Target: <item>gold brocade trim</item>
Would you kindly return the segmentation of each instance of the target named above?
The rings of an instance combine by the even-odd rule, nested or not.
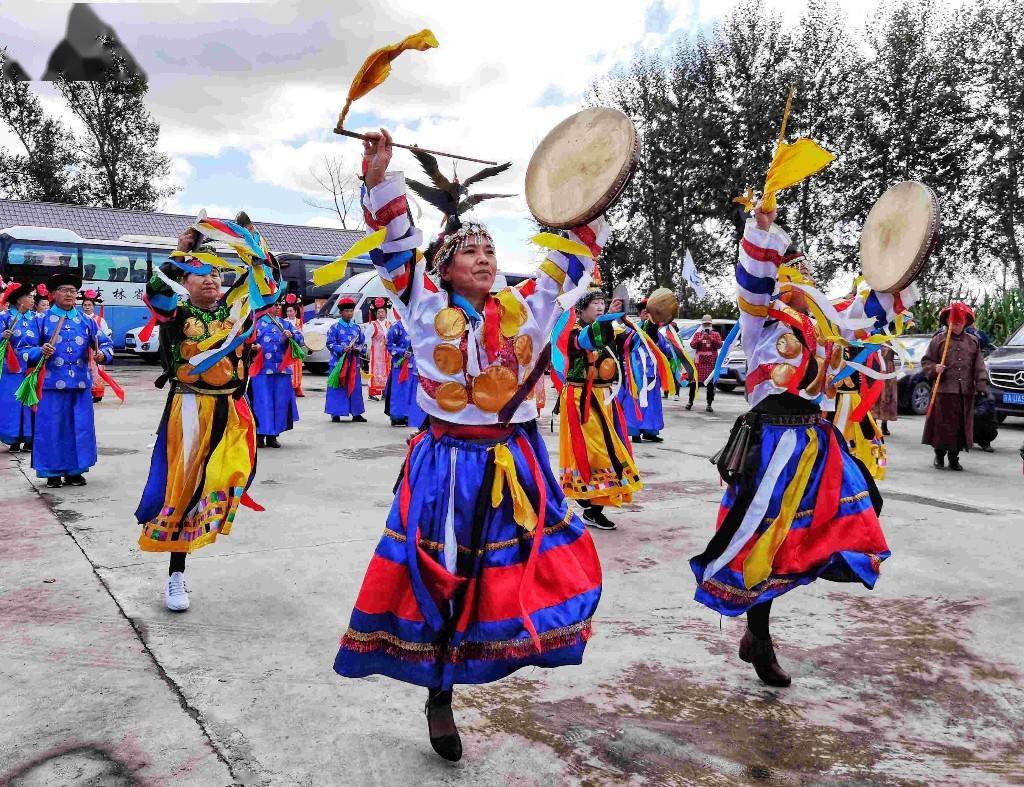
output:
[[[840,505],[851,503],[865,498],[869,496],[869,491],[865,490],[854,495],[841,498],[839,502]],[[813,515],[814,508],[796,512],[793,517],[793,520]],[[775,517],[771,516],[764,517],[764,522],[769,522],[773,521]]]
[[[522,542],[532,540],[533,534],[525,531],[517,538],[486,543],[482,549],[476,549],[476,555],[481,556],[486,552],[496,551],[518,545]],[[572,514],[568,512],[565,517],[555,525],[543,528],[545,536],[559,532],[569,526]],[[419,545],[428,551],[442,552],[444,548],[444,543],[420,538]],[[407,543],[407,535],[385,527],[383,535],[400,543]],[[457,545],[458,553],[469,554],[474,550],[462,545]]]
[[[592,617],[578,622],[538,634],[541,646],[538,652],[531,637],[493,641],[467,641],[451,649],[441,644],[411,642],[400,638],[389,632],[380,630],[366,633],[349,628],[340,641],[341,648],[366,653],[377,651],[389,651],[396,657],[419,661],[443,659],[446,663],[454,664],[463,663],[470,660],[527,658],[532,655],[568,646],[581,639],[588,640],[592,631]]]
[[[711,594],[719,598],[744,602],[756,598],[773,589],[793,584],[796,580],[777,578],[770,578],[760,583],[754,590],[726,584],[716,579],[706,579],[700,584]]]

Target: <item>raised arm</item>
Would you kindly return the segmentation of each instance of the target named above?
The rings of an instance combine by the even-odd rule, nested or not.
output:
[[[396,296],[398,307],[408,307],[411,303],[418,248],[422,241],[422,233],[413,225],[407,202],[404,174],[386,172],[392,157],[391,135],[383,128],[380,132],[371,132],[366,135],[363,160],[364,182],[361,192],[361,202],[366,224],[372,230],[386,229],[386,239],[381,247],[370,252],[370,256],[385,287]]]
[[[768,307],[772,301],[776,286],[779,266],[783,263],[785,253],[790,244],[790,239],[786,232],[773,223],[777,212],[765,212],[759,209],[752,218],[747,220],[735,270],[737,285],[737,301],[740,313],[741,339],[746,354],[749,360],[760,341],[764,328]]]

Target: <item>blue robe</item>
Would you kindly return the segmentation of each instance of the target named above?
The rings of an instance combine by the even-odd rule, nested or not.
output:
[[[98,364],[110,363],[113,358],[113,346],[110,338],[98,328],[95,322],[76,307],[67,312],[55,306],[39,317],[40,334],[35,345],[27,347],[28,361],[33,367],[42,357],[42,345],[50,341],[57,350],[46,363],[42,395],[35,415],[32,466],[40,478],[81,475],[88,471],[97,461],[97,449],[91,388],[92,378],[89,366],[89,351],[93,349]],[[62,316],[64,321],[59,335],[53,336]]]
[[[256,328],[256,340],[259,344],[262,357],[262,366],[257,374],[251,377],[250,397],[257,424],[257,434],[261,436],[276,436],[293,428],[294,422],[299,420],[297,402],[292,384],[292,367],[290,363],[280,369],[288,346],[288,339],[270,316],[264,315],[258,322]],[[304,339],[301,332],[289,320],[277,319],[278,323],[292,333],[298,345],[304,346]]]
[[[391,359],[391,369],[384,394],[385,410],[393,422],[406,419],[409,426],[419,428],[426,416],[425,412],[419,407],[416,398],[419,382],[411,341],[403,324],[400,320],[389,330],[387,338],[387,349]],[[403,366],[407,366],[406,379],[401,381]]]
[[[332,416],[361,415],[365,410],[363,398],[361,373],[359,369],[359,352],[365,344],[365,339],[361,328],[358,324],[340,319],[327,332],[327,348],[331,354],[329,373],[342,361],[348,352],[351,356],[351,362],[357,366],[354,371],[355,379],[354,387],[350,396],[345,379],[338,388],[327,387],[325,412]],[[350,343],[352,348],[348,350]]]
[[[15,398],[15,393],[29,371],[28,360],[28,348],[37,344],[40,328],[39,317],[31,310],[23,314],[12,308],[6,313],[0,315],[0,333],[11,329],[10,346],[18,364],[18,370],[7,369],[6,357],[0,357],[0,434],[0,441],[8,445],[24,442],[31,442],[33,434],[33,414],[31,409],[20,404]]]
[[[646,404],[641,396],[633,397],[625,381],[620,388],[618,396],[626,421],[628,434],[634,439],[641,434],[658,434],[664,427],[662,397],[656,360],[646,346],[639,338],[635,337],[630,348],[628,361],[635,376],[638,390],[651,385],[646,395]],[[661,336],[657,336],[656,341],[664,353],[672,350]]]

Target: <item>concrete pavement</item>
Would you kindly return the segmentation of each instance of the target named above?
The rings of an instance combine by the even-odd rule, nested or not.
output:
[[[619,531],[594,533],[605,570],[605,591],[584,665],[552,671],[530,670],[493,685],[458,689],[455,701],[467,755],[454,767],[435,757],[426,739],[422,690],[385,679],[343,680],[330,670],[335,650],[383,523],[408,431],[390,428],[379,404],[370,403],[367,425],[333,424],[322,414],[325,377],[308,377],[301,421],[279,449],[262,451],[252,495],[268,512],[240,511],[233,534],[188,559],[191,611],[176,616],[161,605],[167,558],[139,552],[134,517],[164,394],[152,387],[154,367],[114,367],[130,402],[105,401],[98,409],[101,458],[86,487],[44,491],[24,458],[0,460],[0,500],[10,515],[0,527],[0,719],[0,784],[503,784],[1024,784],[1024,583],[1017,556],[1024,545],[1019,447],[1024,427],[1007,424],[992,455],[970,453],[964,474],[933,471],[928,448],[918,445],[922,420],[910,417],[894,425],[883,523],[893,552],[876,590],[820,582],[789,594],[777,604],[773,621],[782,663],[795,675],[790,690],[766,689],[735,655],[743,621],[721,618],[692,601],[694,582],[685,561],[707,543],[722,489],[706,457],[719,447],[744,403],[739,395],[719,395],[714,417],[669,401],[666,443],[636,447],[647,487],[627,510],[616,515]],[[554,462],[558,442],[544,421]]]

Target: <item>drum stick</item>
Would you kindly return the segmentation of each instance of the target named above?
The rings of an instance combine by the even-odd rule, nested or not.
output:
[[[421,147],[417,145],[409,145],[395,142],[391,142],[392,146],[446,157],[461,160],[491,165],[496,165],[498,162],[464,156]],[[339,127],[334,128],[334,133],[348,137],[363,140],[370,139],[365,135]]]
[[[947,334],[945,340],[943,352],[940,365],[945,366],[949,349],[952,332],[952,313],[947,325]],[[939,385],[943,372],[939,371],[932,389],[930,401],[926,413],[926,418],[930,416],[937,396]]]

